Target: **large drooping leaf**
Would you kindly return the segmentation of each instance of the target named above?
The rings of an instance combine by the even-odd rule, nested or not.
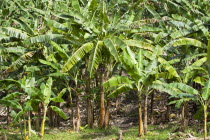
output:
[[[127,49],[124,49],[121,57],[120,56],[121,61],[126,68],[127,73],[130,75],[131,75],[132,78],[136,80],[140,78],[142,75],[143,77],[143,74],[141,70],[138,66],[138,63],[135,58],[136,57],[134,53],[128,46]]]
[[[152,27],[144,26],[138,29],[135,29],[131,30],[131,33],[146,33],[151,32],[152,33],[157,32],[161,32],[162,30],[163,29],[156,27]]]
[[[63,111],[59,108],[55,106],[50,106],[52,110],[59,114],[63,119],[68,119],[68,118]]]
[[[64,60],[66,61],[69,57],[65,51],[65,50],[61,48],[58,44],[52,41],[51,42],[51,46],[52,45],[54,49],[55,47],[55,49],[58,53],[63,59]]]
[[[0,104],[11,107],[15,109],[19,109],[22,110],[22,108],[20,104],[16,101],[12,100],[6,100],[0,99]]]
[[[205,85],[202,89],[202,98],[206,101],[207,101],[210,95],[210,78],[205,84]]]
[[[109,49],[110,52],[114,57],[116,61],[119,61],[119,56],[116,48],[112,40],[108,38],[109,39],[105,39],[104,42],[105,46]]]
[[[207,47],[206,46],[205,44],[195,39],[187,38],[183,38],[185,39],[180,39],[176,40],[173,44],[173,46],[178,46],[187,45],[191,45],[203,48]]]
[[[28,52],[26,53],[21,56],[10,65],[4,72],[7,73],[14,71],[18,69],[25,63],[28,61],[34,56],[35,52]]]
[[[3,49],[5,50],[2,50],[3,52],[8,53],[17,53],[15,54],[19,53],[24,54],[26,52],[26,48],[18,46],[14,47],[8,47]],[[1,50],[0,48],[0,52],[1,54]]]
[[[6,43],[14,41],[14,39],[13,41],[14,37],[10,37],[9,35],[1,34],[0,35],[0,43]]]
[[[158,60],[165,69],[172,75],[180,79],[180,77],[175,68],[169,64],[166,60],[160,57],[159,56]]]
[[[19,38],[20,39],[24,39],[28,38],[28,37],[27,33],[21,30],[15,28],[9,27],[4,27],[2,28],[3,32],[6,32],[4,33],[11,37]]]
[[[127,45],[123,40],[118,37],[113,37],[112,40],[116,45],[122,49],[123,49],[127,47]]]
[[[155,47],[152,45],[148,43],[142,41],[134,40],[127,40],[125,41],[128,46],[133,46],[148,50],[153,51]]]
[[[87,43],[83,45],[70,57],[64,65],[62,69],[62,72],[66,72],[70,70],[76,63],[84,57],[86,53],[88,53],[91,49],[92,51],[93,45],[94,44],[90,42],[88,43]]]
[[[132,81],[127,77],[125,76],[115,76],[111,78],[107,81],[103,83],[103,86],[106,88],[117,86],[123,84],[130,84],[134,82]]]
[[[39,62],[43,64],[48,65],[55,69],[56,70],[60,69],[54,64],[48,61],[42,60],[44,59],[39,59]]]
[[[66,88],[65,88],[55,97],[50,99],[55,102],[65,102],[62,98],[62,97],[65,93],[66,92]]]
[[[189,30],[184,29],[186,30],[181,30],[180,32],[180,30],[173,32],[170,36],[174,39],[184,37],[193,32],[195,31]]]
[[[187,67],[181,72],[186,73],[187,73],[191,71],[199,69],[203,69],[203,68],[199,66],[203,65],[207,60],[207,57],[204,57],[200,59],[195,62],[191,65]]]
[[[7,95],[7,96],[2,98],[2,100],[11,100],[22,95],[22,93],[16,92],[12,93],[11,93]]]
[[[47,24],[50,28],[53,27],[57,29],[65,31],[68,30],[68,27],[63,24],[60,23],[54,20],[53,20],[46,18],[45,19],[45,20]]]
[[[109,98],[115,98],[121,93],[128,91],[132,89],[132,85],[128,84],[124,84],[120,86],[115,90],[108,95]]]
[[[34,33],[32,29],[30,27],[26,22],[20,19],[14,19],[14,21],[18,22],[25,31],[30,35],[34,35]]]
[[[95,69],[96,70],[98,68],[99,62],[100,53],[102,49],[103,42],[99,41],[98,40],[97,44],[91,53],[89,62],[88,66],[88,70],[91,76],[92,76],[92,75]]]
[[[60,38],[64,36],[60,34],[47,34],[45,35],[40,35],[33,37],[28,38],[23,41],[23,43],[28,44],[38,43],[43,42],[49,42],[58,38]]]
[[[179,89],[187,93],[195,95],[198,95],[200,93],[198,91],[190,86],[183,83],[171,83],[168,85]]]
[[[159,80],[157,80],[153,82],[152,85],[150,85],[151,88],[161,91],[161,92],[165,92],[169,94],[174,96],[175,95],[180,94],[178,93],[182,93],[183,92],[178,89],[178,88],[171,86],[170,86],[166,83]]]
[[[190,45],[202,48],[206,48],[206,45],[203,43],[195,39],[189,38],[180,38],[182,39],[174,40],[164,46],[164,50],[166,50],[170,48],[171,46],[175,46],[176,47],[177,46]]]

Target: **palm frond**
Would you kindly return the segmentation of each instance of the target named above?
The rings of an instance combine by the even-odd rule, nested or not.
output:
[[[24,39],[28,38],[28,37],[27,33],[21,30],[15,28],[9,27],[3,27],[2,30],[5,34],[11,37],[14,37],[20,39]]]
[[[105,46],[109,49],[109,51],[114,57],[116,61],[119,61],[119,55],[117,51],[116,47],[111,39],[107,38],[109,39],[105,39],[104,42]]]
[[[47,34],[45,35],[40,35],[33,37],[28,38],[23,41],[24,44],[30,44],[44,42],[48,42],[55,39],[63,37],[63,35],[59,34]]]
[[[161,64],[169,73],[175,77],[178,77],[176,78],[180,79],[180,77],[175,68],[168,63],[169,62],[164,59],[160,57],[159,56],[158,60]]]
[[[95,47],[91,53],[90,57],[89,60],[90,58],[88,66],[88,70],[91,76],[92,76],[92,75],[95,69],[96,70],[98,68],[99,62],[100,53],[102,49],[103,43],[104,42],[98,41]]]
[[[107,81],[103,83],[103,86],[106,88],[113,87],[124,84],[130,84],[134,82],[132,81],[127,77],[125,76],[115,76],[111,78]]]
[[[76,63],[84,57],[86,53],[88,53],[91,49],[92,51],[93,45],[94,44],[90,42],[88,43],[87,43],[83,45],[70,57],[64,65],[62,69],[62,72],[66,72],[70,70]]]

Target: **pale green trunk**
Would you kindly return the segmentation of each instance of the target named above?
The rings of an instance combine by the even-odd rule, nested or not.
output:
[[[46,117],[47,107],[44,107],[44,113],[43,111],[44,115],[43,113],[43,118],[41,126],[41,137],[44,137],[44,131],[45,133],[44,129],[45,131],[45,125]]]
[[[28,113],[28,134],[30,138],[31,136],[31,124],[30,111]]]
[[[204,140],[206,140],[207,134],[207,106],[204,106]]]

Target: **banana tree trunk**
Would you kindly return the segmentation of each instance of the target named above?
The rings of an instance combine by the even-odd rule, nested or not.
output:
[[[10,108],[11,107],[7,106],[7,127],[9,130],[10,118]]]
[[[44,137],[45,129],[46,113],[47,111],[47,106],[44,106],[43,113],[43,118],[41,126],[41,137]]]
[[[109,126],[110,116],[110,111],[109,110],[110,106],[110,102],[108,100],[107,102],[107,106],[105,115],[104,126],[106,130]]]
[[[71,92],[70,92],[69,97],[69,104],[71,112],[72,124],[73,129],[75,132],[76,128],[75,123],[74,113],[74,109],[72,99]],[[69,90],[70,91],[70,88]]]
[[[94,127],[93,126],[94,121],[94,117],[93,112],[94,112],[92,102],[91,95],[90,97],[91,92],[90,87],[91,83],[90,78],[88,72],[88,65],[87,65],[86,68],[85,74],[86,78],[86,95],[88,96],[87,101],[87,123],[90,128]],[[88,57],[86,57],[86,65],[87,63],[88,64]]]
[[[148,99],[148,95],[145,95],[144,109],[144,134],[148,133],[147,132],[147,113]]]
[[[204,105],[204,140],[206,140],[207,136],[207,105]]]
[[[139,104],[139,137],[144,136],[143,123],[143,122],[142,119],[143,121],[142,116],[142,106],[140,102]]]
[[[151,95],[151,101],[150,114],[150,122],[153,126],[154,122],[154,115],[153,117],[154,111],[153,109],[154,105],[154,92],[152,92]]]
[[[187,124],[186,115],[187,103],[184,103],[182,106],[182,116],[181,114],[182,118],[182,131],[185,131]]]
[[[104,81],[104,77],[105,79],[104,74],[105,73],[102,73],[100,79],[101,84],[100,95],[100,110],[99,123],[99,127],[103,127],[104,125],[105,110],[104,98],[105,98],[104,92],[104,88],[102,84]]]
[[[28,137],[27,128],[27,124],[26,119],[24,114],[24,140],[28,140],[29,138]]]
[[[90,98],[87,98],[87,119],[88,125],[91,129],[93,126],[94,120],[93,111],[93,107],[92,102]]]
[[[28,113],[28,134],[30,138],[31,136],[31,121],[30,110]]]
[[[80,111],[79,102],[79,96],[77,96],[76,101],[77,110],[76,108],[77,116],[76,128],[76,132],[79,132],[80,127],[81,123]]]
[[[76,131],[76,120],[74,116],[74,113],[72,113],[72,122],[73,130]],[[73,107],[72,108],[72,112],[74,112]]]

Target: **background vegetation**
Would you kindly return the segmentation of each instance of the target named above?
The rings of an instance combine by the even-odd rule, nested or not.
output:
[[[204,134],[204,139],[207,139],[208,119],[208,111],[210,91],[210,39],[209,35],[210,15],[209,0],[203,0],[118,0],[114,1],[106,0],[33,0],[17,1],[3,0],[0,3],[0,104],[5,116],[8,127],[19,127],[21,139],[28,139],[35,135],[44,137],[46,127],[61,127],[61,122],[65,123],[70,122],[67,127],[76,132],[86,133],[85,129],[89,131],[100,131],[96,127],[106,129],[110,128],[110,116],[118,110],[119,98],[134,103],[130,109],[137,107],[134,114],[138,114],[136,122],[138,126],[138,136],[148,138],[152,135],[146,124],[159,124],[163,123],[170,124],[170,118],[179,114],[181,119],[176,124],[181,124],[176,131],[185,132],[194,124],[201,124],[199,128]],[[156,117],[154,108],[160,104],[163,99],[165,111],[161,120]],[[1,132],[2,137],[8,137],[3,124]],[[123,133],[117,129],[112,134],[119,133],[119,140]],[[155,99],[160,96],[160,101]],[[126,99],[125,95],[131,96]]]

